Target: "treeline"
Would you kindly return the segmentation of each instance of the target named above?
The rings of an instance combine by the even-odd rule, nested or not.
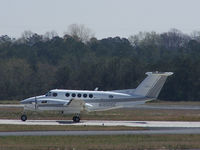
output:
[[[87,33],[83,35],[77,34],[66,34],[62,37],[58,36],[54,31],[44,35],[40,35],[30,32],[24,32],[23,36],[17,39],[13,39],[6,35],[0,37],[0,99],[4,100],[11,99],[21,99],[32,96],[44,94],[51,89],[85,89],[92,90],[97,87],[101,90],[110,90],[131,88],[135,88],[145,77],[145,72],[152,71],[170,71],[175,73],[167,81],[158,99],[173,100],[200,100],[200,33],[196,32],[192,35],[187,35],[178,30],[174,29],[164,33],[159,34],[154,32],[142,32],[136,35],[131,36],[127,39],[118,37],[112,38],[107,38],[99,40],[92,36],[88,36]]]

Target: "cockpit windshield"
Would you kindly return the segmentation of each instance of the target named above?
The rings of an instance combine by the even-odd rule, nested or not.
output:
[[[48,96],[51,96],[51,92],[50,91],[44,95],[47,97]]]

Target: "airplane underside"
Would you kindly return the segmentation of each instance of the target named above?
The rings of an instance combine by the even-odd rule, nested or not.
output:
[[[95,102],[89,102],[89,103],[86,101],[88,105],[86,105],[83,107],[66,107],[65,105],[61,104],[38,104],[37,106],[34,104],[26,104],[24,108],[24,110],[41,111],[49,110],[60,111],[64,111],[64,113],[69,114],[80,113],[80,111],[99,111],[121,108],[132,107],[132,106],[144,104],[145,102],[153,99],[130,99],[126,100],[115,101],[113,99],[112,101],[106,100],[99,100]]]

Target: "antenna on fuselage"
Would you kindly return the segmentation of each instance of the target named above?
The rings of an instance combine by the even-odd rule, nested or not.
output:
[[[94,91],[98,91],[99,88],[97,86],[94,90]]]

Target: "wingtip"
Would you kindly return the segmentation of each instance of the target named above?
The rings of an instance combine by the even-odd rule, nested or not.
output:
[[[173,75],[173,72],[162,72],[156,71],[154,72],[147,72],[144,74],[149,75],[160,75],[169,76]]]

